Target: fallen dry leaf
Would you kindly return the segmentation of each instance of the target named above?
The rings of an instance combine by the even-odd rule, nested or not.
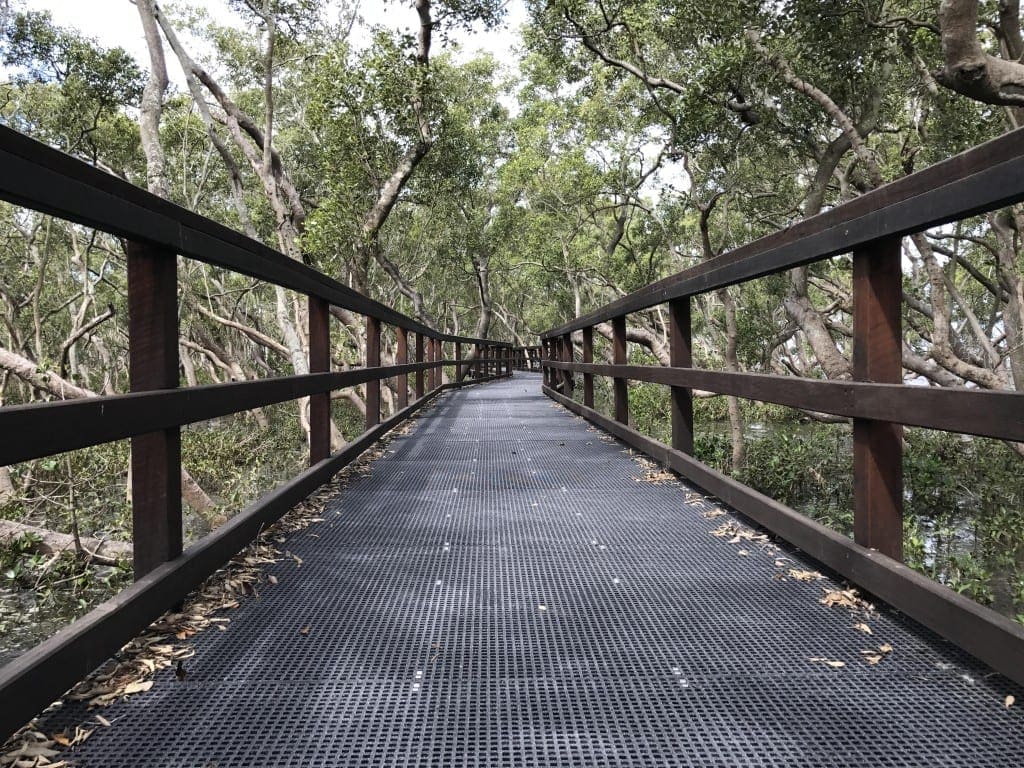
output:
[[[151,689],[153,685],[153,681],[151,680],[145,681],[134,682],[125,686],[120,693],[124,695],[129,695],[137,693],[145,692]]]
[[[811,581],[820,580],[824,578],[822,574],[816,571],[794,569],[790,568],[788,572],[791,577],[800,581],[808,582]]]
[[[879,647],[879,651],[884,654],[892,653],[893,647],[889,643],[885,643]]]
[[[846,608],[854,609],[860,606],[862,602],[854,589],[840,590],[834,590],[824,589],[824,595],[819,602],[830,607],[837,605]]]
[[[883,656],[876,654],[871,654],[869,655],[865,655],[865,660],[868,664],[872,665],[876,665],[882,660]]]
[[[1004,700],[1004,708],[1008,708],[1012,707],[1015,703],[1015,697],[1012,695],[1007,695]]]
[[[750,554],[748,550],[742,549],[741,549],[736,553],[740,556],[747,556]]]
[[[267,579],[268,584],[273,585],[277,585],[278,583],[278,579],[273,575],[269,575],[268,574]]]
[[[111,725],[110,721],[98,714],[94,715],[96,720],[101,726],[106,727],[110,727]]]
[[[305,626],[299,630],[299,634],[305,636],[310,634],[311,628],[310,626]]]
[[[863,623],[858,623],[852,626],[854,628],[869,635],[873,633],[871,629],[867,624]]]
[[[822,663],[833,668],[840,668],[845,666],[845,662],[837,660],[832,660],[822,657],[813,657],[808,660],[813,663]]]

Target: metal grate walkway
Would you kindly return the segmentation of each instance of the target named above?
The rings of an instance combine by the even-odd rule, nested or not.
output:
[[[818,568],[778,545],[711,535],[721,524],[744,521],[731,515],[706,517],[717,505],[684,485],[637,482],[643,470],[620,446],[539,395],[539,375],[517,373],[514,379],[449,394],[330,506],[325,521],[297,534],[286,544],[303,562],[283,561],[270,569],[280,581],[232,613],[229,632],[202,632],[185,683],[165,671],[151,692],[103,711],[116,726],[98,731],[71,756],[77,766],[215,768],[263,766],[1002,766],[1017,765],[1024,751],[1024,711],[1003,707],[1006,694],[1023,695],[935,637],[882,607],[871,616],[818,602],[833,581],[799,581],[787,571]],[[894,649],[872,666],[861,652],[887,643]],[[863,621],[873,634],[853,628]]]

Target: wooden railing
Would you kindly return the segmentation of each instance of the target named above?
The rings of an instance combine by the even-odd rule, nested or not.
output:
[[[0,126],[0,199],[119,236],[126,240],[130,394],[0,408],[0,466],[131,437],[131,461],[135,584],[0,670],[0,737],[14,730],[118,650],[128,640],[177,602],[258,535],[259,531],[314,491],[394,426],[411,416],[444,389],[511,374],[513,358],[507,343],[440,333],[240,234],[6,128]],[[308,298],[310,374],[179,389],[177,255],[242,274],[304,294]],[[309,396],[310,468],[267,494],[184,552],[182,546],[180,426]],[[330,372],[331,307],[364,316],[366,327],[365,367],[341,372]],[[366,386],[366,431],[332,456],[330,444],[330,392],[362,384]],[[381,330],[384,323],[395,328],[398,364],[381,367]],[[395,377],[398,411],[381,421],[381,380]],[[455,366],[455,380],[442,384],[443,367]],[[454,358],[444,359],[445,344],[454,350]],[[409,334],[415,334],[414,356],[410,356]],[[414,399],[409,399],[409,375],[413,375]],[[463,357],[463,346],[472,344],[473,354]]]
[[[1024,628],[902,565],[902,425],[907,425],[1024,442],[1024,393],[923,387],[902,385],[901,278],[901,237],[1024,200],[1024,128],[873,191],[836,208],[645,287],[541,335],[545,351],[544,391],[552,398],[657,459],[843,575],[954,642],[1012,679],[1024,684]],[[691,297],[845,253],[853,254],[853,380],[828,380],[695,369],[691,363]],[[694,459],[692,388],[851,418],[853,422],[854,502],[854,542]],[[627,364],[626,316],[667,302],[671,367]],[[663,444],[629,427],[629,380],[670,386],[672,445]],[[608,321],[612,326],[612,364],[594,363],[593,328]],[[612,377],[614,419],[603,415],[594,408],[594,375]],[[574,372],[583,374],[582,404],[574,400]],[[581,333],[582,362],[575,362],[574,333]]]
[[[511,352],[513,370],[532,371],[541,371],[541,357],[543,348],[540,344],[532,346],[521,346],[512,348]]]

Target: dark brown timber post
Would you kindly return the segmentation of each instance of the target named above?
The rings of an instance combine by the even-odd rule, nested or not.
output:
[[[475,360],[471,367],[471,371],[475,378],[479,378],[482,374],[481,362],[483,353],[481,343],[475,343]]]
[[[401,327],[396,327],[396,340],[397,344],[396,355],[397,359],[395,364],[402,365],[408,364],[409,360],[408,347],[408,331]],[[397,406],[400,411],[408,406],[408,373],[402,373],[397,376]]]
[[[875,242],[855,252],[853,258],[853,371],[855,379],[880,383],[898,383],[902,381],[901,293],[902,289],[901,238],[890,238]],[[902,427],[894,423],[854,418],[854,533],[856,542],[902,562],[902,515],[903,489],[902,466]]]
[[[582,329],[583,341],[582,352],[584,364],[593,363],[593,328],[589,326]],[[583,373],[584,399],[584,405],[590,408],[594,408],[594,377],[592,373]]]
[[[692,368],[691,323],[691,298],[687,296],[673,300],[669,303],[670,325],[670,362],[673,367]],[[672,447],[687,454],[693,454],[694,431],[692,393],[689,387],[671,387]]]
[[[567,333],[562,339],[562,343],[563,361],[570,364],[574,362],[574,348],[571,333]],[[568,397],[573,397],[574,391],[574,373],[570,370],[564,371],[565,379],[564,394]]]
[[[130,391],[135,392],[177,388],[179,381],[177,286],[177,259],[173,252],[128,241],[127,252],[129,359]],[[133,555],[134,577],[137,581],[163,563],[179,556],[182,551],[181,468],[180,427],[173,428],[133,437],[131,442],[132,497],[134,550]]]
[[[433,340],[428,336],[424,338],[424,362],[428,363],[432,363],[433,347]],[[425,385],[425,391],[429,392],[433,387],[433,368],[428,366],[424,371]]]
[[[440,381],[440,369],[436,366],[440,359],[440,347],[438,339],[430,338],[430,359],[434,365],[430,370],[431,374],[430,381],[430,390],[438,388]]]
[[[553,357],[556,362],[565,362],[564,337],[555,337],[552,339],[553,349]],[[564,395],[568,387],[567,378],[567,371],[560,369],[556,369],[554,373],[556,388],[560,389]]]
[[[424,396],[424,373],[423,369],[418,369],[415,373],[415,396],[417,400]],[[424,334],[416,332],[416,342],[415,353],[416,363],[420,364],[424,362]]]
[[[434,351],[433,338],[427,337],[425,341],[425,361],[429,363],[433,363]],[[426,380],[425,385],[428,392],[434,388],[434,369],[431,365],[426,371]]]
[[[380,349],[381,325],[379,320],[371,316],[366,316],[366,368],[380,367]],[[368,430],[380,423],[381,382],[379,378],[366,382],[366,426]]]
[[[330,371],[330,314],[328,302],[318,297],[309,296],[309,365],[310,373],[323,373]],[[310,466],[330,457],[330,418],[331,396],[329,391],[311,396],[309,401],[310,451]]]
[[[442,340],[438,338],[439,339],[435,339],[435,362],[440,363],[445,359],[444,354],[444,346]],[[444,382],[444,368],[442,364],[438,366],[436,375],[435,388],[442,385]]]
[[[456,382],[460,382],[462,380],[463,372],[463,367],[461,363],[462,359],[462,346],[461,342],[455,342],[455,361],[456,359],[455,372]]]
[[[612,317],[613,335],[613,364],[618,365],[625,365],[627,361],[626,316]],[[627,378],[622,377],[613,377],[615,419],[624,424],[628,424],[629,416],[629,408]]]

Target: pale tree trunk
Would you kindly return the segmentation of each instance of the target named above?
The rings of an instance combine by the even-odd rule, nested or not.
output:
[[[29,534],[38,540],[34,547],[35,552],[48,555],[55,555],[67,552],[83,554],[91,560],[104,565],[115,565],[120,561],[131,561],[133,549],[132,543],[65,534],[26,524],[7,520],[0,520],[0,545],[6,546],[13,540]]]
[[[489,268],[489,257],[474,255],[472,259],[477,282],[477,286],[480,303],[480,311],[475,330],[475,338],[486,338],[490,328],[493,312],[489,280],[490,275]]]
[[[434,142],[420,86],[415,84],[411,100],[411,106],[417,122],[418,137],[400,159],[390,175],[378,191],[377,199],[363,218],[361,229],[361,240],[356,246],[356,269],[355,274],[358,290],[365,292],[368,269],[371,260],[377,261],[394,282],[400,292],[412,302],[417,318],[429,325],[435,324],[426,313],[422,294],[403,277],[397,265],[385,256],[380,247],[379,235],[405,186],[432,147]],[[415,0],[414,4],[420,21],[416,64],[423,72],[429,68],[433,26],[431,14],[431,0]]]
[[[1017,265],[1018,258],[1013,233],[1014,228],[1018,233],[1024,233],[1024,212],[1018,209],[1012,209],[1005,214],[1011,218],[1007,221],[1002,220],[1000,213],[993,214],[988,217],[998,242],[997,255],[998,283],[1004,293],[1003,302],[1003,317],[1006,334],[1006,346],[1015,391],[1024,392],[1024,283]]]
[[[224,112],[224,122],[233,141],[247,159],[251,168],[262,183],[264,194],[275,215],[280,250],[291,258],[302,261],[299,239],[306,214],[297,190],[291,181],[273,147],[272,136],[274,106],[273,97],[273,57],[276,34],[276,20],[269,3],[264,2],[262,15],[267,26],[267,40],[263,55],[265,118],[262,130],[226,93],[213,78],[190,57],[167,18],[159,13],[157,20],[184,73],[194,101],[213,141],[232,178],[233,200],[247,234],[255,239],[256,233],[244,201],[241,174],[232,156],[212,125],[214,119],[207,106],[199,84],[204,85]],[[302,311],[297,308],[290,312],[285,290],[275,285],[275,315],[293,371],[297,376],[309,373]],[[297,401],[298,418],[305,434],[309,436],[308,397]],[[332,444],[343,443],[339,429],[331,423]],[[355,321],[347,312],[340,317],[346,324]]]
[[[1021,53],[1007,50],[1011,58],[1005,60],[985,53],[978,38],[978,0],[943,0],[939,9],[939,17],[944,65],[935,78],[941,85],[977,101],[997,105],[1024,107],[1024,64],[1017,60]],[[1001,3],[1000,26],[1001,36],[1010,48],[1020,44],[1020,15],[1019,0],[1008,2]]]
[[[722,304],[725,318],[725,328],[726,344],[724,358],[726,369],[731,372],[741,372],[737,354],[738,332],[735,303],[727,287],[715,291]],[[727,395],[727,408],[730,425],[732,452],[732,472],[737,473],[743,471],[745,464],[745,441],[743,417],[739,401],[735,396]],[[702,249],[706,261],[712,259],[719,254],[712,244],[710,234],[710,217],[721,195],[716,194],[705,204],[695,203],[700,213],[699,224]]]
[[[136,0],[150,59],[150,71],[140,104],[140,136],[147,163],[147,186],[150,192],[164,198],[168,197],[169,192],[165,170],[165,156],[160,142],[159,129],[163,106],[163,99],[168,83],[164,54],[156,21],[156,4],[154,0]]]
[[[15,490],[12,482],[9,468],[5,466],[0,466],[0,507],[13,500],[15,496]]]
[[[728,371],[733,372],[739,372],[740,368],[737,353],[737,344],[738,332],[735,303],[727,288],[723,288],[715,292],[722,302],[725,316],[726,334],[725,364]],[[732,442],[732,472],[742,471],[745,465],[745,446],[744,423],[738,397],[727,395],[727,404]]]

